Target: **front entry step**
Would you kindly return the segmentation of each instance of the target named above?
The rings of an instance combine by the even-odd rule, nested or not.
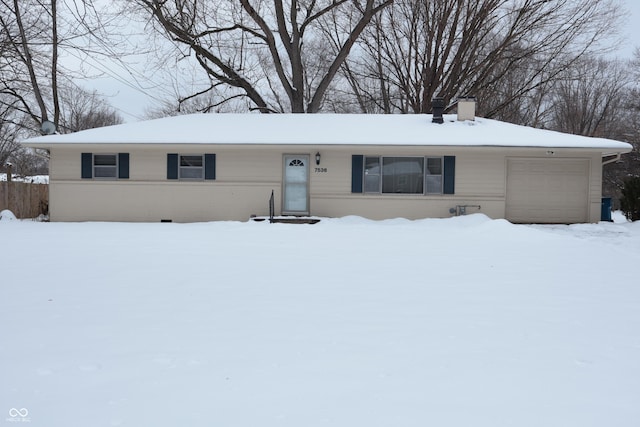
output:
[[[275,223],[298,224],[315,224],[321,221],[319,218],[307,217],[275,217],[271,218],[267,217],[253,217],[252,220],[259,222],[267,220],[271,223]]]

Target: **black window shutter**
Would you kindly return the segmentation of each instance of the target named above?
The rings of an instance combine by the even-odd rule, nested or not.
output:
[[[352,178],[351,193],[363,193],[363,177],[364,155],[352,155]]]
[[[444,175],[443,194],[455,194],[455,156],[444,156]]]
[[[92,153],[81,153],[81,179],[91,179],[93,176],[93,158]]]
[[[178,154],[167,154],[167,179],[178,179]]]
[[[118,153],[118,178],[123,179],[129,179],[129,153]]]
[[[204,155],[205,161],[205,180],[215,180],[216,178],[216,154],[206,154]]]

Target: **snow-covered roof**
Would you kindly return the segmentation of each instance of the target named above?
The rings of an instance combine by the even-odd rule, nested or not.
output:
[[[457,121],[455,115],[445,115],[445,124],[432,123],[432,115],[299,114],[191,114],[93,129],[70,134],[37,137],[24,141],[29,146],[46,148],[61,144],[247,144],[274,145],[377,145],[466,146],[576,148],[590,148],[616,152],[626,152],[631,150],[631,145],[622,142],[600,138],[592,138],[521,126],[479,117],[474,121]]]

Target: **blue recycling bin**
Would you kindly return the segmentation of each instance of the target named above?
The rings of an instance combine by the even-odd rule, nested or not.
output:
[[[612,222],[612,198],[610,197],[605,197],[601,199],[601,221],[605,221]]]

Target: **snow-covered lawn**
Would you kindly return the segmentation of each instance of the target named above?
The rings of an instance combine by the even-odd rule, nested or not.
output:
[[[0,423],[54,427],[142,426],[351,427],[522,427],[638,426],[640,419],[640,223],[607,223],[567,226],[524,226],[476,215],[450,219],[370,221],[359,218],[325,219],[315,225],[222,222],[193,224],[51,223],[0,220]]]

